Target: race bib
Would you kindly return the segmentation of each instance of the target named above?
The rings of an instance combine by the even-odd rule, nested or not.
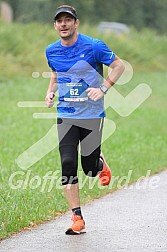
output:
[[[65,83],[64,86],[63,90],[64,92],[64,101],[76,101],[74,102],[80,101],[84,101],[88,100],[88,98],[86,90],[89,86],[84,80],[82,80],[77,83]]]

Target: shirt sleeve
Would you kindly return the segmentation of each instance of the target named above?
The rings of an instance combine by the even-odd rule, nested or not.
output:
[[[95,38],[93,45],[94,56],[96,61],[106,65],[108,66],[114,61],[115,57],[115,53],[109,48],[108,47],[103,41],[96,39]]]
[[[52,71],[56,71],[54,67],[52,65],[49,59],[48,50],[47,48],[46,50],[46,57],[48,64]]]

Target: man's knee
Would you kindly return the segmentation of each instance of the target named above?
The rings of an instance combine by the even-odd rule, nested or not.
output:
[[[77,172],[77,168],[75,160],[71,157],[65,157],[63,158],[62,159],[62,184],[64,185],[69,184],[73,184],[78,183]]]
[[[92,177],[96,177],[102,169],[103,165],[103,162],[102,164],[101,159],[100,161],[98,156],[97,155],[94,159],[93,155],[91,158],[82,158],[82,167],[84,172],[86,176]]]

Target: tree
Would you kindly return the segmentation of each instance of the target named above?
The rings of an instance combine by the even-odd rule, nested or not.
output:
[[[145,27],[147,27],[155,29],[159,32],[166,32],[167,22],[166,14],[167,12],[167,0],[163,0],[159,1],[155,0],[132,0],[134,1],[126,0],[106,0],[102,2],[102,0],[85,0],[87,1],[79,0],[27,0],[5,0],[13,6],[15,21],[26,22],[34,21],[45,22],[49,22],[53,21],[54,13],[57,7],[63,4],[72,5],[77,8],[79,18],[81,21],[81,23],[86,23],[94,25],[101,21],[105,21],[122,22],[129,25],[132,25],[138,29]]]

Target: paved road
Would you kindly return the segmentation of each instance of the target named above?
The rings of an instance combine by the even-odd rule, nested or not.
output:
[[[138,188],[138,184],[133,184],[133,189],[131,188],[119,190],[93,202],[83,207],[83,213],[86,220],[87,233],[79,236],[68,236],[64,235],[65,228],[70,224],[71,213],[69,212],[46,224],[44,224],[30,231],[26,231],[13,236],[12,238],[2,241],[0,245],[0,252],[63,252],[67,251],[72,252],[105,252],[129,251],[142,252],[167,252],[167,170],[157,175],[159,178],[159,182],[153,180],[158,178],[152,177],[143,185],[141,189]],[[151,185],[157,187],[152,190]]]

